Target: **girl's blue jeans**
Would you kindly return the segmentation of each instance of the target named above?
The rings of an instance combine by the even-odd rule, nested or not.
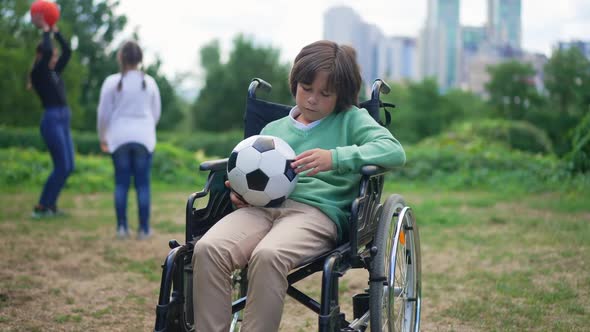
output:
[[[131,178],[133,175],[137,198],[137,202],[139,214],[140,230],[149,233],[150,228],[149,224],[150,212],[150,175],[152,159],[152,154],[148,151],[146,147],[138,143],[127,143],[117,148],[112,155],[115,172],[115,190],[114,194],[116,215],[118,228],[122,226],[128,231],[127,212],[127,199]]]
[[[70,120],[71,114],[68,106],[62,107],[51,107],[46,109],[43,115],[40,127],[41,135],[45,142],[53,162],[54,168],[52,172],[47,179],[44,186],[39,200],[39,204],[45,207],[55,208],[58,197],[65,184],[67,179],[74,169],[74,149],[70,129]]]

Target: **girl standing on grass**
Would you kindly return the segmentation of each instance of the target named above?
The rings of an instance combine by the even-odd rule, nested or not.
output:
[[[117,237],[122,239],[130,237],[127,219],[127,197],[131,179],[133,175],[137,199],[137,204],[139,212],[139,226],[137,234],[138,239],[148,239],[152,233],[150,226],[150,176],[152,156],[156,143],[156,126],[159,120],[161,112],[161,103],[159,89],[154,79],[140,70],[139,65],[142,61],[142,50],[135,41],[128,41],[120,49],[117,56],[120,67],[120,72],[107,77],[102,85],[97,115],[97,127],[102,151],[111,153],[115,172],[115,189],[114,196],[117,221]]]

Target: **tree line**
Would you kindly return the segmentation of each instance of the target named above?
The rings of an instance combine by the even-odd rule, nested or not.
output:
[[[479,123],[485,120],[496,120],[480,126],[511,147],[535,153],[551,154],[570,160],[572,169],[590,171],[590,63],[576,47],[566,50],[555,50],[544,68],[544,90],[540,92],[531,81],[536,72],[530,64],[510,61],[488,68],[490,79],[486,86],[487,99],[463,90],[451,90],[442,94],[434,79],[392,85],[392,93],[382,98],[399,106],[393,112],[393,122],[390,129],[403,143],[410,144],[442,133],[463,122]],[[176,95],[174,86],[160,71],[161,64],[159,60],[146,66],[146,71],[156,79],[161,90],[163,109],[159,130],[177,130],[179,125],[195,130],[218,132],[242,128],[247,86],[253,77],[263,78],[273,85],[273,93],[259,97],[284,104],[293,104],[288,85],[288,75],[291,63],[281,63],[279,50],[271,46],[259,46],[248,36],[236,35],[226,61],[222,61],[222,51],[218,40],[213,40],[201,48],[199,56],[204,74],[203,86],[194,100],[186,102]],[[57,0],[63,13],[59,25],[66,35],[77,41],[77,48],[64,76],[73,113],[73,128],[83,130],[94,130],[100,85],[106,76],[118,70],[113,42],[126,26],[127,18],[122,15],[115,15],[118,1],[70,0]],[[29,0],[0,0],[0,74],[3,78],[0,82],[0,120],[3,125],[16,126],[37,126],[42,109],[32,92],[25,89],[28,74],[40,34],[28,21]]]
[[[511,147],[535,153],[552,154],[569,161],[572,170],[586,172],[590,170],[590,62],[578,48],[571,48],[566,50],[554,50],[543,69],[543,77],[544,89],[540,90],[534,84],[535,69],[530,64],[517,61],[509,61],[487,68],[490,78],[485,86],[486,98],[461,90],[451,90],[442,95],[434,79],[393,85],[391,94],[383,98],[401,106],[396,111],[392,131],[404,142],[417,142],[426,137],[434,136],[448,130],[455,124],[466,122],[478,123],[488,120],[497,120],[486,123],[487,129],[495,131],[494,137],[502,140]],[[489,128],[489,123],[495,123],[496,128]]]
[[[127,23],[127,16],[115,14],[119,1],[67,0],[56,1],[60,8],[60,19],[57,24],[62,33],[75,47],[72,57],[63,75],[67,91],[68,103],[72,111],[72,127],[81,130],[96,130],[96,111],[102,82],[109,75],[119,70],[116,58],[117,46],[112,43],[124,29]],[[1,125],[22,127],[37,126],[43,110],[40,103],[32,90],[27,89],[28,78],[35,55],[35,49],[41,39],[41,32],[31,24],[29,14],[30,0],[0,0],[0,85],[0,121]],[[158,59],[155,63],[144,64],[144,70],[154,78],[158,84],[161,93],[163,112],[160,124],[161,129],[173,129],[183,118],[182,101],[176,94],[172,84],[160,71],[161,63]]]

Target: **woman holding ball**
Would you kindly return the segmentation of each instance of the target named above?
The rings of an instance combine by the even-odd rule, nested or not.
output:
[[[74,169],[74,151],[70,128],[70,110],[67,104],[65,88],[61,75],[71,56],[71,50],[69,45],[60,33],[55,23],[57,19],[56,15],[51,16],[52,25],[48,24],[44,11],[51,5],[46,5],[44,10],[36,11],[31,10],[31,19],[33,24],[43,31],[42,42],[37,46],[35,58],[30,75],[29,88],[33,88],[39,97],[43,106],[44,111],[40,127],[41,134],[51,156],[54,168],[45,183],[37,205],[34,206],[32,218],[40,218],[54,216],[60,214],[57,205],[58,197],[68,178]],[[51,35],[59,42],[61,49],[61,54],[52,44]],[[53,11],[57,10],[56,6]]]

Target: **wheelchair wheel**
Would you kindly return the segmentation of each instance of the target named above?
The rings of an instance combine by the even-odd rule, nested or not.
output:
[[[370,299],[369,307],[370,313],[370,332],[385,331],[401,331],[406,332],[419,330],[421,291],[420,247],[418,229],[411,210],[400,195],[390,195],[384,204],[378,225],[373,245],[378,250],[372,261],[370,273],[371,278],[369,287]]]

